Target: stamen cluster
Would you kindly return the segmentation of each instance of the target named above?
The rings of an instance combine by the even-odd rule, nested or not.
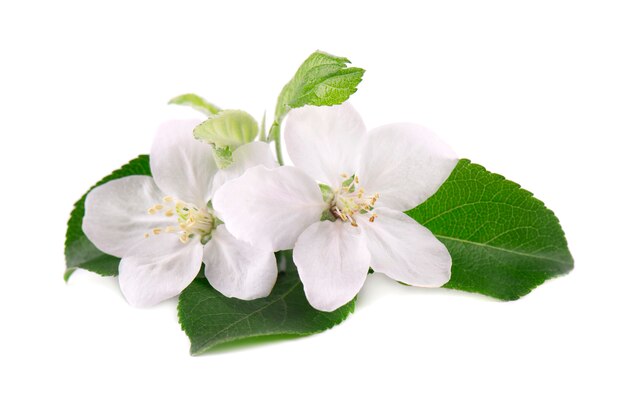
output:
[[[167,217],[172,217],[177,216],[177,220],[178,226],[172,225],[165,227],[159,227],[153,228],[151,234],[158,235],[164,232],[179,234],[179,239],[181,243],[186,243],[192,238],[199,236],[202,243],[206,243],[210,239],[211,233],[215,227],[215,218],[207,208],[200,208],[193,204],[174,199],[171,195],[163,198],[163,204],[159,203],[154,205],[147,210],[148,214],[155,215],[162,212]],[[146,233],[144,237],[149,238],[151,233]]]
[[[345,222],[349,222],[353,227],[358,227],[358,223],[354,217],[356,213],[369,215],[369,221],[374,222],[378,215],[373,211],[376,202],[380,196],[378,192],[372,195],[365,194],[364,188],[359,187],[359,179],[356,174],[351,178],[344,174],[340,175],[347,180],[343,182],[341,187],[333,191],[334,195],[331,200],[329,210],[334,217],[340,219]]]

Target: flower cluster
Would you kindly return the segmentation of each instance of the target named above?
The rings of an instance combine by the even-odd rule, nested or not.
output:
[[[431,232],[403,213],[432,196],[455,168],[457,157],[442,141],[425,128],[411,124],[391,124],[367,131],[361,117],[349,103],[335,106],[305,106],[289,111],[284,130],[285,144],[293,166],[280,166],[265,140],[254,141],[258,128],[241,112],[224,113],[227,122],[212,117],[207,121],[174,121],[164,124],[157,132],[150,155],[151,176],[131,176],[111,181],[92,190],[86,198],[83,230],[91,242],[101,251],[121,258],[119,280],[122,293],[133,306],[149,306],[177,295],[197,277],[204,263],[204,274],[211,285],[225,296],[248,300],[269,296],[277,278],[276,251],[293,249],[293,258],[310,304],[318,310],[332,311],[351,300],[361,290],[370,268],[408,285],[438,288],[450,279],[451,259],[447,249]]]

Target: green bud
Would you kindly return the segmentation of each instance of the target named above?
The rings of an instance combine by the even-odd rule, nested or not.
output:
[[[259,132],[259,126],[255,119],[249,114],[244,111],[238,110],[223,110],[211,116],[205,121],[194,129],[194,137],[202,141],[212,145],[217,149],[224,149],[228,148],[231,152],[240,146],[254,140]]]

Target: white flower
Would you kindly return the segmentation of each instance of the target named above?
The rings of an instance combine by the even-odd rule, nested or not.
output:
[[[257,142],[247,144],[234,151],[234,163],[227,169],[218,171],[209,146],[194,139],[191,132],[200,121],[172,121],[161,126],[154,140],[150,155],[151,176],[130,176],[111,181],[92,190],[86,198],[83,230],[91,242],[102,251],[121,258],[119,269],[119,281],[122,292],[130,304],[137,306],[149,306],[179,294],[199,273],[201,262],[205,262],[205,274],[211,285],[226,296],[244,299],[252,299],[267,296],[275,283],[277,272],[275,256],[270,249],[263,249],[235,239],[217,219],[212,209],[207,205],[211,194],[225,181],[241,175],[247,167],[258,165],[275,167],[268,144]]]
[[[332,311],[352,299],[362,287],[370,267],[398,281],[415,286],[438,287],[450,280],[451,258],[445,246],[428,230],[403,213],[421,203],[431,196],[447,178],[457,163],[457,158],[447,145],[426,129],[412,124],[393,124],[380,127],[368,133],[358,113],[348,104],[332,107],[305,107],[291,111],[285,127],[285,139],[289,155],[296,167],[286,166],[271,170],[263,167],[252,168],[239,178],[226,183],[217,193],[213,202],[230,232],[237,238],[269,247],[276,251],[293,248],[293,256],[309,302],[319,310]],[[323,195],[318,182],[330,186]],[[320,220],[323,215],[332,219]]]

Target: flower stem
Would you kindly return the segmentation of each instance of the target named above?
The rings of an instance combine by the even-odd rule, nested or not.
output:
[[[280,123],[274,122],[271,128],[268,136],[268,140],[274,140],[277,160],[280,166],[284,165],[283,156],[282,158],[281,138]]]
[[[266,142],[267,142],[266,127],[266,112],[264,112],[260,126],[260,128],[259,141]]]

